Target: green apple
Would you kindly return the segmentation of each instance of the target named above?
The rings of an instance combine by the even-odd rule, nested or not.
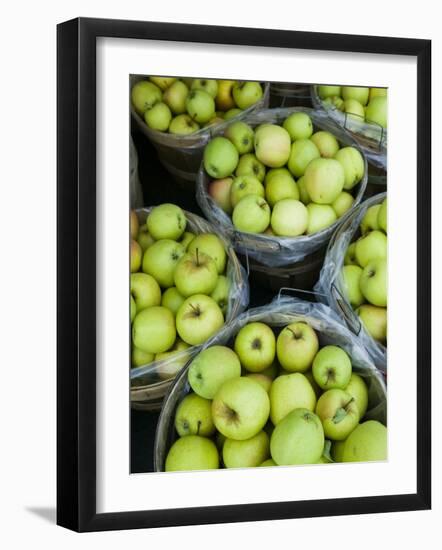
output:
[[[270,208],[267,202],[261,197],[257,195],[248,195],[241,200],[236,206],[233,211],[232,217],[233,225],[240,231],[252,233],[262,233],[269,226],[270,220]]]
[[[378,213],[381,206],[380,204],[376,204],[378,205],[373,205],[368,208],[361,221],[360,225],[361,233],[364,234],[370,231],[379,229],[378,220]]]
[[[264,184],[266,188],[267,186],[274,177],[281,178],[279,177],[288,178],[288,177],[292,178],[292,181],[295,181],[291,174],[287,168],[283,167],[284,168],[271,168],[265,173]]]
[[[337,198],[344,188],[345,176],[343,167],[337,160],[326,158],[316,158],[309,163],[304,174],[306,189],[312,201],[318,204],[332,204]]]
[[[273,431],[270,442],[270,446],[271,456],[277,465],[315,464],[322,455],[325,440],[323,428],[320,420],[316,414],[307,409],[299,408],[292,411],[280,421]]]
[[[179,436],[196,435],[208,437],[214,434],[215,428],[211,414],[211,401],[203,398],[196,394],[192,393],[185,396],[178,406],[175,415],[175,428]]]
[[[238,357],[234,351],[227,347],[218,345],[214,345],[203,350],[193,359],[188,371],[188,380],[191,387],[195,393],[206,399],[213,399],[220,388],[227,381],[241,376],[241,365]]]
[[[169,239],[162,239],[157,241],[144,252],[142,267],[143,272],[153,276],[162,288],[166,288],[174,286],[174,272],[177,264],[180,259],[185,253],[184,247],[181,244]]]
[[[208,143],[204,150],[203,161],[206,172],[212,177],[218,179],[226,178],[232,174],[237,166],[239,158],[238,151],[231,141],[224,137],[216,137]]]
[[[369,304],[363,304],[356,311],[368,333],[376,340],[381,343],[385,344],[387,336],[387,308],[379,307]]]
[[[332,442],[331,451],[331,455],[332,457],[334,462],[342,462],[342,455],[346,440],[341,440],[343,441],[334,441]]]
[[[130,229],[131,239],[137,240],[137,238],[139,230],[139,223],[137,215],[135,211],[131,209],[130,214]]]
[[[322,85],[318,85],[317,90],[318,94],[321,99],[325,99],[329,97],[338,96],[342,95],[341,94],[341,86]]]
[[[350,190],[362,180],[365,168],[364,160],[360,152],[354,147],[349,146],[341,149],[336,153],[335,158],[341,165],[344,171],[345,180],[344,185],[344,190]]]
[[[312,160],[320,157],[320,152],[314,143],[309,139],[299,139],[294,142],[291,147],[290,154],[287,164],[288,168],[293,175],[298,178],[303,176],[307,167]]]
[[[277,466],[273,459],[267,459],[258,466],[261,467],[272,467]]]
[[[130,313],[131,323],[132,323],[135,317],[136,313],[136,304],[134,299],[132,295],[130,297]]]
[[[337,140],[334,135],[327,131],[318,131],[313,134],[310,139],[317,147],[320,153],[321,157],[328,158],[333,158],[339,149],[339,144]]]
[[[253,151],[254,141],[254,131],[249,125],[244,122],[240,121],[236,121],[228,126],[228,127],[224,133],[224,136],[230,140],[234,144],[238,151],[240,155],[252,152]]]
[[[387,199],[385,199],[382,203],[378,212],[378,217],[377,222],[380,229],[382,229],[386,234],[387,232]]]
[[[362,419],[367,411],[368,403],[368,393],[367,386],[362,377],[356,373],[352,373],[349,383],[345,389],[345,392],[351,396],[354,400],[359,412],[359,418]]]
[[[162,295],[161,300],[161,305],[167,308],[175,315],[185,299],[185,297],[181,295],[178,291],[176,287],[171,287],[166,289]]]
[[[218,80],[218,89],[217,94],[215,100],[217,109],[221,111],[227,111],[235,107],[235,102],[232,95],[232,91],[235,81],[233,80]]]
[[[387,88],[381,88],[374,87],[370,88],[369,96],[369,100],[370,100],[375,97],[382,97],[387,96]]]
[[[269,457],[270,451],[269,437],[265,431],[260,431],[249,439],[245,440],[236,440],[227,438],[223,446],[222,454],[223,458],[223,462],[226,468],[238,468],[257,467],[265,460]]]
[[[300,194],[294,179],[291,175],[288,170],[282,169],[283,171],[274,175],[268,179],[265,189],[265,197],[270,206],[273,208],[278,201],[285,199],[292,199],[299,200]]]
[[[367,301],[376,306],[383,307],[387,307],[387,279],[388,275],[387,270],[387,262],[386,258],[376,258],[368,263],[364,268],[360,278],[360,289]]]
[[[273,168],[281,167],[285,165],[289,158],[291,150],[291,141],[289,133],[283,127],[273,124],[266,124],[257,128],[255,132],[254,144],[256,157],[266,166]]]
[[[270,401],[267,393],[260,384],[253,380],[246,377],[239,377],[227,381],[221,386],[214,398],[212,404],[212,415],[216,428],[228,438],[242,441],[252,437],[262,430],[268,419],[270,410]]]
[[[276,348],[278,360],[282,367],[289,372],[304,372],[309,369],[318,350],[319,346],[318,338],[315,331],[307,324],[303,322],[294,322],[285,327],[280,333],[277,339],[277,344]]]
[[[146,365],[154,361],[156,355],[153,353],[146,352],[132,345],[131,356],[131,367],[138,367]]]
[[[238,176],[234,178],[231,188],[230,197],[230,201],[234,209],[240,200],[246,196],[251,195],[256,195],[262,197],[265,195],[264,187],[260,181],[256,177],[252,175],[247,175],[243,176]]]
[[[222,210],[230,215],[233,209],[230,199],[230,192],[233,179],[234,178],[228,177],[222,179],[214,180],[209,183],[208,190],[208,194],[213,200]]]
[[[218,84],[216,80],[206,79],[194,79],[191,86],[191,90],[202,90],[209,94],[212,98],[216,98],[218,91]]]
[[[219,469],[219,458],[218,451],[214,442],[207,438],[196,435],[188,435],[178,439],[172,446],[169,451],[165,463],[165,471],[183,471],[202,470]]]
[[[134,273],[140,270],[143,254],[141,247],[138,242],[132,239],[131,241],[130,254],[130,273]]]
[[[188,113],[191,117],[194,120],[199,124],[203,124],[207,122],[215,116],[215,103],[213,97],[205,91],[200,89],[192,89],[189,93],[186,99],[186,108]]]
[[[336,212],[331,205],[325,204],[318,204],[311,202],[306,207],[308,214],[308,223],[306,233],[311,234],[321,231],[336,222],[337,218]]]
[[[242,327],[236,336],[234,344],[234,348],[240,360],[242,366],[247,370],[251,372],[261,372],[270,366],[273,362],[275,358],[275,336],[271,328],[265,324],[260,322],[251,322]]]
[[[316,403],[316,395],[308,379],[302,373],[291,373],[293,374],[284,375],[277,377],[273,382],[270,389],[270,417],[272,422],[275,426],[289,413],[294,409],[303,408],[314,412]]]
[[[238,108],[232,108],[225,112],[224,116],[224,120],[228,121],[229,120],[233,119],[243,112],[243,110]]]
[[[186,253],[179,261],[176,266],[174,274],[174,279],[175,285],[179,293],[186,298],[196,294],[211,294],[215,288],[218,276],[217,266],[213,258],[200,251],[197,247],[195,252]]]
[[[313,376],[312,370],[310,369],[303,373],[304,375],[310,383],[315,393],[317,399],[318,398],[319,398],[322,393],[322,390],[316,382]]]
[[[132,326],[132,340],[134,345],[138,348],[149,353],[159,353],[167,351],[175,342],[176,336],[175,320],[173,315],[168,308],[160,306],[152,306],[137,313]]]
[[[387,128],[387,97],[375,97],[370,100],[367,106],[365,112],[365,118],[367,122],[375,123],[379,125],[383,128]]]
[[[335,200],[332,204],[332,207],[336,214],[339,219],[341,217],[353,206],[354,200],[353,196],[349,193],[345,191],[342,191]]]
[[[146,226],[142,225],[139,230],[137,238],[137,241],[141,247],[142,251],[145,252],[155,241],[153,238],[150,234]]]
[[[157,282],[151,275],[144,273],[132,273],[130,279],[130,287],[131,297],[135,300],[136,310],[138,312],[148,307],[155,306],[159,306],[161,302],[161,289]]]
[[[355,429],[359,422],[360,416],[358,407],[353,397],[345,391],[340,389],[330,389],[322,394],[317,403],[315,411],[322,423],[325,436],[332,440],[344,440]]]
[[[268,394],[272,385],[272,379],[268,376],[264,375],[261,371],[260,373],[249,373],[245,375],[245,376],[254,380],[260,384],[265,390]]]
[[[365,87],[347,86],[343,86],[341,93],[343,99],[348,100],[352,99],[358,101],[362,105],[366,105],[368,101],[369,95],[369,88]]]
[[[178,80],[165,90],[162,99],[174,114],[178,115],[186,113],[186,101],[189,91],[185,83]]]
[[[353,242],[348,246],[347,251],[344,258],[344,265],[358,265],[355,252],[356,248],[356,242]]]
[[[262,88],[259,82],[247,81],[243,81],[234,83],[232,90],[232,94],[237,107],[243,110],[247,109],[253,105],[262,98],[263,94]]]
[[[327,108],[336,109],[334,110],[344,111],[344,101],[341,97],[337,96],[333,96],[326,98],[323,102],[323,103],[326,107]]]
[[[360,282],[361,276],[363,272],[362,268],[356,265],[345,265],[342,269],[342,274],[343,288],[344,294],[353,308],[357,308],[364,303],[365,299],[360,289]]]
[[[211,257],[215,262],[218,273],[223,273],[225,269],[227,258],[225,246],[219,237],[212,233],[203,233],[198,235],[193,239],[188,248],[188,252],[194,254],[197,250]]]
[[[342,349],[333,345],[328,345],[320,349],[313,361],[312,370],[313,376],[318,385],[324,390],[335,389],[344,389],[348,384],[350,380],[352,372],[352,366],[351,361],[347,353]]]
[[[176,135],[188,135],[198,131],[200,127],[198,123],[191,118],[188,114],[180,114],[175,117],[171,120],[169,127],[169,133]]]
[[[185,250],[187,250],[190,244],[196,236],[195,234],[191,232],[185,231],[182,235],[180,241],[179,239],[179,243],[183,246]]]
[[[266,169],[263,163],[260,162],[253,153],[248,153],[243,155],[239,159],[239,161],[235,172],[236,176],[241,176],[250,175],[254,176],[261,182],[263,182],[266,174]]]
[[[373,260],[379,258],[384,260],[387,256],[387,237],[382,231],[374,230],[361,237],[356,241],[355,252],[356,259],[359,265],[364,268],[367,265]]]
[[[175,240],[179,239],[185,230],[187,221],[183,211],[178,205],[167,203],[165,203],[153,208],[149,214],[146,221],[146,226],[153,239],[157,240],[164,239],[168,239]]]
[[[279,236],[294,237],[301,235],[306,232],[309,222],[309,214],[306,206],[301,201],[287,198],[279,201],[275,204],[271,216],[271,227],[274,233]]]
[[[224,325],[224,318],[222,312],[216,302],[207,295],[197,294],[186,299],[179,309],[176,316],[176,325],[178,333],[182,340],[191,345],[199,345],[203,343],[216,333]]]
[[[168,130],[170,123],[172,119],[172,114],[168,106],[163,102],[159,102],[144,112],[144,119],[149,128],[159,131],[164,132]]]
[[[226,317],[229,300],[230,285],[229,281],[227,277],[223,275],[218,275],[216,286],[210,295],[213,300],[217,303],[221,310],[224,316]]]
[[[283,123],[283,127],[289,134],[292,142],[299,139],[309,139],[313,132],[313,125],[311,119],[307,113],[301,112],[294,112],[285,119]]]
[[[131,92],[131,97],[132,103],[136,111],[139,115],[143,115],[146,110],[162,100],[162,92],[156,85],[148,81],[140,81],[133,86]]]
[[[177,80],[176,77],[156,76],[149,76],[149,80],[152,82],[162,90],[164,91],[165,90],[169,87]]]
[[[342,462],[355,462],[382,461],[387,459],[387,428],[379,422],[374,420],[369,420],[358,425],[355,430],[351,433],[347,439],[342,452]]]
[[[191,347],[179,338],[177,338],[173,346],[168,351],[155,354],[155,362],[157,362],[157,367],[156,369],[159,379],[164,380],[168,380],[175,377],[180,370],[186,365],[190,358],[189,352],[185,352]]]
[[[297,183],[297,187],[299,192],[301,202],[305,205],[309,204],[311,201],[311,199],[306,188],[304,175],[302,176],[298,179]]]
[[[348,99],[344,101],[344,110],[348,117],[352,119],[360,121],[364,121],[365,115],[365,111],[364,107],[361,103],[354,99]]]

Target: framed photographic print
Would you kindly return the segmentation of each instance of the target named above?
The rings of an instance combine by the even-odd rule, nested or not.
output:
[[[430,209],[431,43],[425,40],[79,18],[58,25],[58,488],[57,523],[76,532],[428,509],[431,505]]]

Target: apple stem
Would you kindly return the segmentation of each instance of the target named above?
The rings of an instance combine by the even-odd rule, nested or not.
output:
[[[199,252],[197,247],[196,250],[196,264],[199,268]]]
[[[201,425],[201,421],[199,419],[197,426],[197,430],[196,435],[199,435],[199,433]]]

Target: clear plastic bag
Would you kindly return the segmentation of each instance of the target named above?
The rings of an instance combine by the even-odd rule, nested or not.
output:
[[[313,85],[311,88],[312,101],[314,108],[324,110],[328,115],[332,119],[343,128],[350,132],[363,149],[368,161],[378,167],[386,169],[387,165],[387,129],[373,122],[366,122],[361,118],[359,119],[354,116],[350,116],[346,113],[341,111],[334,106],[326,103],[319,97],[317,90],[317,85]]]
[[[166,391],[171,381],[190,358],[197,354],[201,346],[193,346],[185,350],[175,353],[172,358],[152,362],[143,366],[132,368],[130,372],[131,384],[131,401],[136,402],[143,402],[150,401],[150,398],[154,398],[159,402],[157,408],[161,406],[161,398]],[[227,255],[227,261],[226,276],[230,284],[229,298],[225,318],[226,323],[237,317],[248,306],[249,298],[249,288],[247,274],[239,261],[233,248],[227,239],[218,233],[214,227],[204,219],[190,212],[185,211],[187,222],[186,230],[197,234],[206,233],[216,233],[224,243]],[[140,223],[144,224],[149,213],[153,207],[136,210]]]
[[[234,244],[236,250],[242,254],[253,258],[261,263],[270,267],[275,267],[287,265],[299,262],[326,245],[330,237],[344,218],[339,218],[334,224],[312,235],[304,235],[297,237],[280,237],[240,232],[234,228],[231,218],[212,200],[208,193],[208,186],[211,180],[201,165],[198,175],[196,193],[197,201],[206,217],[224,233]],[[354,202],[352,208],[347,212],[352,212],[361,201],[366,188],[368,167],[364,153],[353,138],[349,134],[330,119],[324,111],[315,111],[310,108],[294,108],[265,110],[251,115],[244,120],[253,127],[263,123],[276,123],[280,124],[291,114],[295,112],[303,112],[309,115],[312,120],[315,129],[326,130],[332,133],[342,145],[354,147],[359,150],[364,159],[364,174],[362,179],[353,189]]]
[[[350,329],[360,340],[369,353],[378,369],[385,373],[387,369],[387,347],[373,339],[346,298],[343,289],[342,269],[346,252],[349,245],[358,236],[359,226],[368,208],[374,205],[379,204],[386,198],[387,193],[381,193],[366,200],[349,216],[335,233],[330,241],[318,281],[314,288],[318,300],[327,305],[342,318]]]
[[[236,334],[245,325],[252,322],[262,322],[276,328],[281,328],[293,322],[302,321],[306,322],[317,332],[319,340],[321,346],[334,344],[345,350],[351,359],[353,371],[363,377],[368,387],[368,409],[364,418],[377,420],[386,425],[387,417],[387,393],[386,386],[383,376],[378,370],[357,337],[348,330],[339,317],[328,307],[322,304],[303,301],[295,298],[284,296],[278,296],[270,304],[248,310],[223,328],[213,340],[205,344],[199,351],[213,345],[232,345]],[[164,471],[164,465],[168,450],[176,438],[174,427],[174,419],[176,408],[181,401],[191,390],[187,380],[187,373],[191,362],[190,360],[175,381],[165,399],[157,426],[154,451],[154,471]]]

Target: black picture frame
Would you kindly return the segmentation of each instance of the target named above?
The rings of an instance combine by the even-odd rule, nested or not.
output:
[[[345,35],[246,28],[234,28],[181,24],[80,18],[62,23],[57,27],[57,106],[58,252],[57,275],[58,286],[57,299],[58,330],[57,343],[57,524],[79,532],[184,525],[404,511],[429,509],[431,505],[431,180],[431,41],[403,38]],[[275,503],[268,503],[97,514],[96,509],[96,282],[96,104],[96,41],[97,37],[107,37],[318,50],[415,56],[417,60],[417,200],[418,235],[417,242],[417,493],[411,494]]]

